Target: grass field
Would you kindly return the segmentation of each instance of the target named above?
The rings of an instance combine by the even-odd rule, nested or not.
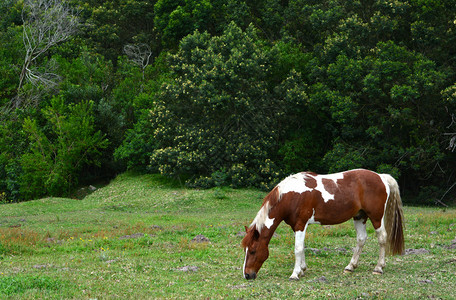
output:
[[[433,298],[456,299],[456,208],[448,209],[405,207],[406,229],[405,233],[408,255],[388,257],[384,275],[372,275],[377,260],[378,248],[372,225],[367,226],[369,237],[360,260],[360,267],[352,274],[343,274],[343,270],[350,260],[355,241],[355,233],[352,222],[330,227],[315,225],[308,228],[306,239],[306,258],[308,269],[299,282],[289,281],[294,262],[294,236],[290,228],[284,224],[280,225],[270,245],[270,256],[261,269],[255,281],[247,281],[242,277],[243,251],[240,247],[244,225],[249,225],[260,206],[265,193],[253,189],[237,190],[222,188],[207,190],[190,190],[155,175],[136,175],[127,173],[120,176],[107,186],[80,200],[61,198],[49,198],[17,204],[0,205],[0,298],[25,299],[58,299],[65,298],[88,299],[205,298],[234,298],[301,299],[305,297],[320,299],[368,299],[389,298],[402,299]],[[202,235],[210,241],[197,242],[191,241],[198,235]]]

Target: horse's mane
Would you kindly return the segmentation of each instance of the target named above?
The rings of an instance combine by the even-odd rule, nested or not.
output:
[[[280,192],[278,187],[277,186],[264,198],[262,206],[251,224],[248,228],[252,228],[255,227],[259,234],[261,231],[265,225],[266,220],[268,219],[270,210],[280,201]],[[252,230],[248,230],[248,232],[250,231],[254,231]]]

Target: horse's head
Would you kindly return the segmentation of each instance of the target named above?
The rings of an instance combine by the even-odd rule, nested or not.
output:
[[[247,279],[255,279],[259,270],[264,262],[268,258],[269,252],[268,247],[268,243],[266,239],[260,237],[260,234],[254,225],[250,228],[245,227],[247,233],[242,242],[245,252],[245,259],[243,269],[244,277]]]

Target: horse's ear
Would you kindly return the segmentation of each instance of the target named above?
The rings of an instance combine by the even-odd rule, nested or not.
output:
[[[260,233],[256,228],[255,226],[254,231],[254,235],[253,235],[255,239],[258,239],[260,237]]]
[[[245,231],[248,232],[248,227],[247,226],[243,226],[245,227]]]

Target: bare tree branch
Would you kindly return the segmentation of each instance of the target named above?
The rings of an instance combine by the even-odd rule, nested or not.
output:
[[[452,151],[456,150],[456,132],[452,132],[454,133],[444,133],[444,135],[452,136],[450,138],[449,145],[447,148],[448,150]],[[451,114],[452,121],[450,125],[446,128],[449,128],[456,124],[456,118],[454,114]]]
[[[35,67],[37,63],[36,60],[51,48],[57,44],[66,40],[75,33],[79,24],[77,17],[77,12],[67,5],[61,0],[24,0],[24,6],[22,11],[23,29],[23,42],[25,49],[25,54],[24,61],[19,81],[17,96],[12,101],[13,106],[17,108],[24,104],[22,97],[21,89],[26,82],[30,82],[33,86],[41,85],[49,89],[55,87],[56,80],[60,77],[49,71],[37,71],[42,68]]]
[[[451,150],[449,151],[454,151],[456,148],[456,133],[451,133],[452,136],[449,142],[449,145],[447,149]]]
[[[37,67],[31,67],[26,74],[26,79],[34,86],[43,86],[47,90],[51,89],[57,86],[57,83],[61,80],[61,76],[56,73],[58,66],[57,62],[53,58],[45,63],[41,66]]]
[[[128,44],[124,46],[124,53],[126,54],[130,61],[131,61],[142,69],[143,77],[144,80],[144,74],[145,68],[149,65],[151,56],[152,56],[152,51],[150,47],[146,44],[140,43],[142,44]]]
[[[435,200],[436,204],[439,204],[443,206],[447,207],[449,206],[442,202],[443,199],[450,190],[455,186],[456,186],[456,181],[443,195],[440,199]]]

